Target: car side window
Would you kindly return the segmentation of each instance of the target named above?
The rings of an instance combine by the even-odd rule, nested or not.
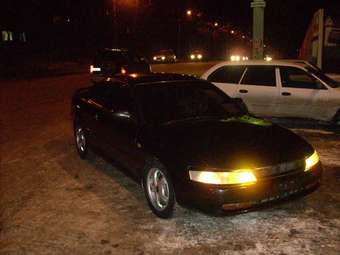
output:
[[[275,67],[273,66],[248,66],[246,70],[246,72],[242,80],[241,84],[247,85],[264,86],[270,86],[274,87],[276,86],[276,82]]]
[[[134,110],[132,97],[131,97],[129,92],[129,88],[125,87],[120,84],[99,84],[95,89],[93,95],[93,99],[96,103],[101,105],[106,110],[115,112],[120,111],[128,111],[132,114],[134,114]]]
[[[303,70],[295,67],[280,67],[280,71],[282,87],[291,88],[312,89],[325,89],[325,87],[315,78],[314,77]]]
[[[210,74],[207,80],[211,82],[222,83],[229,83],[238,84],[240,80],[245,69],[245,66],[223,66],[214,71],[212,74]]]

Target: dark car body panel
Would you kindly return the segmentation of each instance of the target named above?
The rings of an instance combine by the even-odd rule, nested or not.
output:
[[[136,113],[133,120],[129,120],[115,116],[115,112],[96,100],[97,85],[80,90],[74,94],[72,106],[75,121],[83,124],[88,135],[90,145],[98,149],[108,157],[122,164],[136,181],[140,182],[146,161],[152,157],[156,157],[166,166],[173,181],[177,201],[187,204],[191,204],[197,207],[220,209],[227,203],[249,203],[254,205],[277,199],[297,193],[306,190],[320,181],[322,168],[319,164],[309,171],[304,173],[304,159],[312,154],[314,150],[310,144],[292,132],[275,124],[261,125],[239,121],[230,121],[223,119],[200,119],[174,122],[155,126],[149,126],[143,123],[141,115]],[[252,168],[258,179],[257,184],[246,186],[237,186],[209,185],[190,181],[188,170],[213,171],[222,171],[239,169],[242,168]],[[154,84],[163,84],[176,83],[185,81],[198,84],[204,82],[189,76],[162,74],[150,74],[132,78],[127,76],[117,77],[102,86],[122,86],[129,91],[130,101],[138,105],[134,91],[135,86],[148,86]],[[288,187],[290,182],[294,182],[295,187]],[[295,191],[289,195],[290,190]]]

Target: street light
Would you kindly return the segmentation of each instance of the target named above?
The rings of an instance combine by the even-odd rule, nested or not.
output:
[[[220,26],[219,25],[218,22],[215,22],[214,25],[216,27]]]
[[[186,12],[187,17],[188,16],[192,16],[192,10],[190,9],[189,8]]]

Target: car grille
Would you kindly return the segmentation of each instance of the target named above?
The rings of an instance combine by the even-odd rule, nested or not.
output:
[[[256,169],[256,176],[259,177],[268,177],[281,175],[289,173],[298,172],[304,171],[305,164],[304,160],[296,160],[298,161],[294,161],[282,163],[277,165],[264,167]]]

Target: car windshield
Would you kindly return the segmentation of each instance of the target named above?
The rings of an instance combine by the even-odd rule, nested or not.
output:
[[[315,66],[307,66],[305,67],[308,71],[309,72],[313,74],[319,78],[323,81],[328,85],[333,88],[339,88],[340,86],[340,82],[338,82],[334,80],[325,74],[324,73],[322,70]]]
[[[159,50],[161,51],[157,52],[157,54],[162,55],[172,55],[175,53],[171,50]]]
[[[180,121],[207,118],[222,119],[240,116],[246,114],[237,103],[215,87],[208,83],[187,81],[188,82],[171,82],[164,84],[157,84],[137,86],[137,93],[141,106],[142,114],[147,123],[154,124],[163,124]]]

